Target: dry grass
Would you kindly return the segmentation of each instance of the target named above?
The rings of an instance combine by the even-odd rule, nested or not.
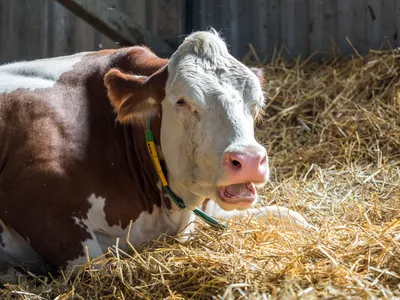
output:
[[[267,115],[257,130],[258,137],[268,147],[271,158],[272,180],[262,193],[262,202],[287,206],[304,214],[310,222],[321,229],[317,232],[286,231],[278,226],[269,226],[254,220],[232,223],[225,232],[215,231],[207,226],[202,226],[184,242],[157,242],[149,244],[130,255],[111,250],[112,257],[91,262],[73,282],[63,278],[51,282],[36,284],[31,281],[8,287],[0,293],[3,298],[26,299],[185,299],[189,298],[222,299],[259,299],[282,298],[288,299],[343,298],[400,298],[400,68],[400,54],[395,51],[387,52],[371,52],[368,56],[340,62],[335,57],[321,64],[310,61],[288,63],[279,58],[265,66],[268,101]],[[94,268],[100,262],[106,265],[100,269]]]

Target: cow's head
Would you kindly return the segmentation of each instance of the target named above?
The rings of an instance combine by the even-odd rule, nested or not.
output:
[[[264,104],[264,98],[260,83],[262,75],[258,77],[252,71],[230,55],[224,42],[214,30],[210,32],[196,32],[187,37],[183,43],[168,61],[168,65],[149,77],[144,77],[126,74],[114,69],[106,75],[105,80],[109,97],[118,114],[118,119],[123,122],[141,122],[147,116],[158,111],[161,105],[162,111],[161,140],[162,153],[167,166],[170,184],[174,191],[182,197],[188,207],[193,208],[206,198],[213,198],[224,210],[246,209],[256,201],[257,195],[256,188],[265,184],[269,176],[268,161],[266,151],[254,138],[254,121]]]

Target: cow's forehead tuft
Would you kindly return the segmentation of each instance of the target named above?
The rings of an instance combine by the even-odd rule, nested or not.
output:
[[[212,59],[216,56],[225,56],[229,54],[227,47],[225,43],[215,30],[211,30],[209,31],[195,32],[188,36],[182,44],[178,49],[176,53],[179,55],[183,55],[191,53],[197,56]]]
[[[229,68],[235,59],[231,56],[224,41],[215,30],[210,30],[212,31],[196,32],[188,36],[169,60],[169,68],[175,69],[181,61],[185,61],[186,64],[189,61],[195,61],[195,64],[200,66],[204,69],[211,70],[215,70],[218,68]]]

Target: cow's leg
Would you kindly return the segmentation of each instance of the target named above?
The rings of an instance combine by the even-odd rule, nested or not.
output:
[[[61,267],[65,274],[75,275],[79,269],[78,265],[82,265],[86,263],[88,259],[93,259],[104,254],[92,229],[88,226],[78,226],[63,222],[47,219],[48,222],[52,224],[53,231],[43,232],[40,239],[35,239],[36,245],[32,243],[37,252],[33,248],[33,247],[14,230],[4,224],[0,219],[0,271],[3,282],[10,282],[10,279],[16,279],[17,275],[13,275],[13,268],[24,268],[35,274],[42,274],[47,275],[49,271],[58,271],[57,265]],[[45,265],[39,255],[41,251],[46,250],[45,255],[52,267]]]
[[[296,212],[285,207],[279,206],[268,206],[257,208],[252,208],[245,210],[225,211],[221,209],[217,203],[210,199],[203,206],[203,210],[207,213],[214,217],[224,219],[228,219],[234,217],[239,217],[245,219],[252,217],[259,219],[262,219],[270,223],[276,224],[280,223],[280,224],[289,226],[294,225],[305,228],[315,228],[308,223],[302,215]]]
[[[46,268],[42,260],[27,241],[20,236],[16,231],[6,225],[0,219],[0,281],[6,283],[16,282],[19,273],[16,268],[27,268],[33,272],[40,273],[44,273]]]

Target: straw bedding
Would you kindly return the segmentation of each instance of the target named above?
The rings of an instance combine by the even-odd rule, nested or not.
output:
[[[149,243],[129,254],[110,249],[111,257],[95,260],[82,269],[75,281],[62,277],[54,281],[22,278],[20,285],[7,287],[0,292],[1,298],[24,299],[178,299],[196,298],[214,299],[329,298],[400,298],[400,54],[395,50],[389,52],[371,52],[366,56],[340,61],[335,56],[323,63],[307,61],[287,62],[278,57],[271,63],[264,66],[267,82],[265,90],[269,100],[265,116],[258,126],[256,132],[259,139],[268,148],[272,173],[271,181],[261,193],[261,203],[283,205],[302,213],[318,230],[306,231],[267,224],[251,219],[244,221],[233,220],[226,232],[216,231],[201,223],[199,229],[184,242],[173,239]]]

